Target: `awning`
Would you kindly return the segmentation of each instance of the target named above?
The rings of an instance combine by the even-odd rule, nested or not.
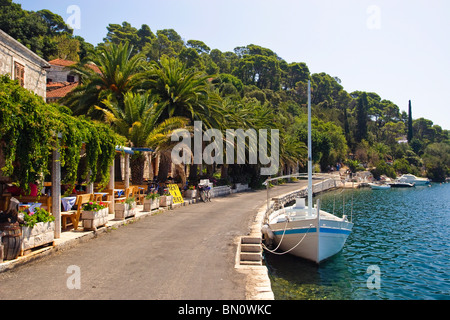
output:
[[[154,152],[154,150],[150,148],[132,148],[128,147],[116,146],[116,151],[120,152],[124,152],[128,154],[134,154],[134,152]]]
[[[132,148],[119,146],[118,147],[117,145],[115,150],[119,152],[125,152],[127,154],[134,154],[134,150],[133,152]]]
[[[154,152],[154,150],[149,148],[130,148],[134,151],[143,152]]]

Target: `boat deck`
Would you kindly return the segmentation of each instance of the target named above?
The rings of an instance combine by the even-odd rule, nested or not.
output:
[[[288,207],[277,211],[270,215],[269,218],[270,223],[278,223],[285,222],[287,216],[290,221],[301,221],[310,219],[317,219],[317,209],[313,207],[313,214],[311,217],[308,213],[308,207],[300,208],[295,208],[293,205],[292,207]],[[343,219],[333,215],[325,211],[320,210],[320,219],[323,220],[339,221],[343,221]]]

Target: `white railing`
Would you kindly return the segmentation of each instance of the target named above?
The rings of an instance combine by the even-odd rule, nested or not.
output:
[[[287,194],[272,198],[273,202],[271,204],[269,193],[270,187],[269,182],[276,181],[284,179],[290,179],[294,178],[307,179],[309,174],[303,173],[298,173],[296,174],[288,175],[267,179],[264,183],[267,188],[267,199],[266,218],[274,211],[278,210],[287,203],[295,201],[296,198],[304,198],[308,196],[308,191],[307,186],[301,189],[287,193]],[[313,174],[313,180],[323,180],[323,181],[313,184],[312,189],[313,194],[323,192],[335,188],[340,187],[342,183],[340,175],[334,174],[325,174],[321,173],[319,174]]]

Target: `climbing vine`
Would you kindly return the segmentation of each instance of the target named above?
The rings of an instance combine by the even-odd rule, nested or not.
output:
[[[70,109],[56,104],[47,104],[38,96],[21,87],[16,81],[12,81],[8,76],[0,76],[0,141],[5,165],[1,169],[3,175],[9,176],[23,188],[27,191],[29,183],[43,182],[43,177],[49,174],[49,163],[52,151],[59,147],[61,165],[65,170],[63,184],[74,185],[79,178],[105,185],[109,180],[109,167],[113,162],[115,154],[115,147],[124,143],[124,139],[103,123],[95,122],[83,117],[73,117]],[[87,165],[83,168],[82,177],[78,176],[81,156],[85,156]]]

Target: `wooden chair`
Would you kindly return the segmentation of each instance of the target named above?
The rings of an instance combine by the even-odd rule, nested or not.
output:
[[[109,212],[110,214],[114,214],[114,211],[112,209],[111,203],[115,202],[115,193],[113,189],[106,189],[101,192],[107,193],[107,200],[102,202],[104,202],[107,203],[109,207]]]
[[[94,199],[94,195],[92,194],[80,194],[82,195],[77,195],[77,199],[75,205],[77,206],[77,210],[73,210],[61,213],[62,224],[62,228],[65,229],[67,228],[67,219],[69,219],[71,223],[68,225],[72,224],[75,231],[76,230],[78,229],[78,225],[80,221],[82,210],[83,205],[87,203],[88,203]]]
[[[131,186],[125,190],[125,194],[124,194],[127,200],[128,199],[132,197],[135,197],[136,191],[138,189],[133,186]]]
[[[148,186],[146,185],[137,185],[133,186],[135,188],[133,196],[135,197],[137,203],[139,204],[143,204],[144,198],[146,197],[146,193]]]
[[[8,209],[11,197],[12,197],[11,194],[3,194],[0,199],[0,210],[3,211],[7,211]]]

